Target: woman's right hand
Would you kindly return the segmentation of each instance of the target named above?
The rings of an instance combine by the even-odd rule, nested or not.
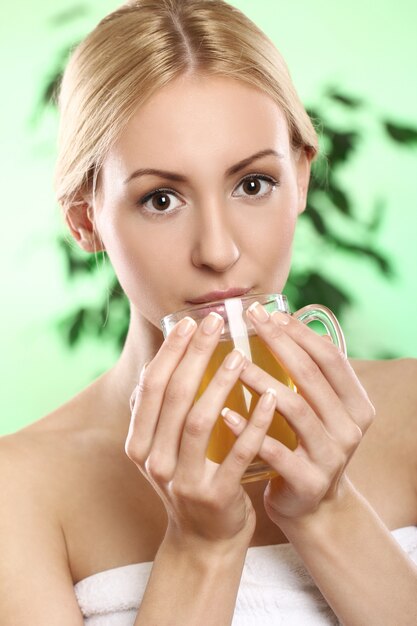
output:
[[[211,432],[229,394],[245,366],[246,358],[236,349],[227,356],[198,400],[193,403],[211,356],[219,341],[224,321],[216,314],[210,313],[198,327],[194,321],[187,334],[181,334],[190,318],[179,321],[141,375],[134,401],[130,426],[125,446],[125,452],[156,490],[165,505],[168,517],[167,531],[174,540],[191,545],[197,540],[212,544],[236,543],[249,543],[255,529],[256,519],[254,508],[240,481],[248,466],[259,451],[273,416],[274,407],[265,409],[261,397],[246,427],[237,439],[227,457],[220,465],[206,458],[206,452]],[[234,368],[230,368],[231,357],[240,359]],[[208,332],[209,323],[218,323],[213,332]]]

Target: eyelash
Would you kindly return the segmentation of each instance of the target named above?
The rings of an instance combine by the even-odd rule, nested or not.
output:
[[[177,195],[174,190],[167,188],[159,188],[150,192],[138,200],[137,204],[142,212],[144,213],[152,219],[163,219],[166,217],[176,213],[179,209],[174,209],[158,212],[156,209],[155,212],[146,209],[144,205],[156,195],[160,193],[172,194]],[[239,182],[238,187],[248,180],[257,179],[270,183],[272,187],[268,192],[260,196],[247,196],[247,197],[256,201],[260,201],[270,194],[279,186],[279,182],[270,176],[265,176],[267,175],[253,173],[246,176]]]

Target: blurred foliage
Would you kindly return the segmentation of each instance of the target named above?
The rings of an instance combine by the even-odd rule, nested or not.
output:
[[[392,280],[396,275],[391,261],[384,252],[378,249],[375,243],[383,222],[385,203],[379,198],[375,200],[371,219],[367,222],[361,221],[355,214],[353,197],[340,181],[340,175],[360,149],[365,135],[360,123],[360,115],[368,106],[362,98],[345,93],[340,88],[326,87],[320,105],[306,108],[320,136],[321,154],[313,165],[306,211],[300,215],[299,220],[309,222],[312,229],[318,236],[310,252],[313,268],[300,269],[295,258],[284,290],[294,311],[310,303],[320,303],[330,308],[338,318],[342,318],[345,309],[354,303],[354,298],[347,285],[337,284],[325,276],[321,269],[329,255],[352,255],[364,264],[373,264],[378,272],[387,280]],[[119,349],[123,346],[129,325],[129,304],[109,263],[104,263],[106,254],[101,252],[94,256],[83,253],[69,237],[59,236],[58,241],[59,250],[65,257],[68,277],[72,282],[88,277],[93,280],[95,274],[105,266],[109,274],[108,286],[95,306],[77,307],[59,322],[59,328],[68,346],[73,347],[86,337],[94,336],[115,345]],[[76,42],[65,48],[58,54],[48,78],[43,87],[35,113],[35,121],[45,110],[56,106],[56,94],[69,51],[75,46]],[[411,146],[417,143],[417,128],[401,125],[390,119],[377,118],[377,122],[389,142],[401,146]],[[85,7],[80,5],[57,17],[55,21],[57,25],[79,16]],[[344,120],[342,129],[331,121],[329,112],[336,104]],[[346,225],[343,236],[334,232],[330,224],[335,222],[335,215],[342,217]],[[398,355],[383,353],[378,358],[393,358]],[[354,239],[346,233],[355,232]]]

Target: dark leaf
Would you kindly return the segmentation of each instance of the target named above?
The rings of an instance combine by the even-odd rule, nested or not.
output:
[[[65,256],[67,267],[68,276],[72,279],[81,274],[89,273],[90,271],[88,264],[89,260],[88,256],[82,256],[82,253],[76,248],[74,243],[69,241],[64,237],[60,236],[57,241],[58,245]]]
[[[107,255],[104,251],[100,251],[95,253],[87,253],[86,260],[86,271],[92,274],[99,270],[101,270],[106,264]]]
[[[311,170],[311,175],[309,189],[309,194],[317,189],[321,189],[325,187],[328,183],[330,173],[328,160],[324,154],[320,154],[317,159],[313,162]]]
[[[328,307],[334,312],[337,317],[341,317],[342,309],[353,302],[353,298],[346,292],[324,277],[313,271],[296,276],[290,274],[290,278],[296,286],[297,296],[291,300],[294,307],[298,309],[308,304],[322,304]]]
[[[68,272],[70,278],[74,278],[78,275],[84,273],[88,273],[88,264],[87,260],[78,257],[74,255],[69,255],[67,261],[68,259]]]
[[[306,111],[310,118],[315,119],[319,119],[320,117],[320,115],[317,110],[311,107],[307,106],[306,109]]]
[[[344,191],[338,187],[333,183],[328,185],[326,190],[334,206],[338,208],[342,214],[352,216],[352,212],[348,197]]]
[[[119,283],[116,276],[115,278],[114,276],[112,284],[109,291],[109,297],[110,301],[121,300],[125,299],[126,297],[124,292]]]
[[[404,126],[392,122],[384,121],[383,125],[389,137],[398,143],[403,144],[412,144],[417,142],[417,128],[414,127]]]
[[[57,98],[61,80],[68,58],[73,49],[78,44],[73,42],[73,43],[63,48],[57,56],[54,69],[50,71],[49,77],[45,79],[45,85],[41,90],[39,99],[34,108],[30,121],[30,126],[35,126],[39,121],[44,111],[50,106],[57,107]]]
[[[334,88],[330,88],[326,91],[326,95],[330,98],[345,106],[349,108],[356,109],[364,105],[364,101],[358,97],[350,96],[341,93]]]
[[[386,202],[381,198],[375,202],[374,207],[374,214],[368,226],[368,230],[373,233],[377,232],[380,228],[386,211]]]
[[[388,349],[389,350],[384,350],[377,353],[375,357],[376,360],[389,360],[401,358],[403,355]]]
[[[344,132],[328,129],[326,132],[331,144],[331,147],[328,152],[327,156],[330,164],[330,169],[348,160],[355,148],[360,137],[357,131]]]
[[[82,329],[84,323],[85,313],[85,309],[81,307],[76,313],[73,318],[69,328],[68,335],[68,343],[70,347],[74,346],[79,340]]]
[[[44,107],[46,107],[51,103],[55,105],[57,101],[57,96],[60,84],[62,77],[62,72],[60,72],[51,77],[44,88],[43,92],[41,95],[41,102]]]
[[[334,244],[344,250],[350,253],[358,253],[368,257],[375,261],[384,275],[390,278],[394,277],[395,275],[394,269],[389,259],[377,251],[366,246],[347,242],[333,235],[332,238]]]
[[[116,342],[119,349],[121,350],[123,347],[127,336],[128,330],[128,324],[126,324],[122,326],[122,327],[119,331]]]
[[[309,203],[307,207],[305,212],[301,215],[310,220],[312,223],[316,231],[321,235],[326,236],[329,232],[325,223],[322,217],[318,211]]]

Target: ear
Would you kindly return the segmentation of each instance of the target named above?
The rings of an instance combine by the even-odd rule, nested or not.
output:
[[[311,162],[314,155],[312,151],[302,147],[296,155],[295,163],[297,179],[298,197],[298,214],[301,214],[305,210],[307,202],[307,198],[311,169]]]
[[[82,249],[87,252],[96,252],[105,250],[104,244],[101,239],[94,225],[93,208],[91,204],[85,199],[73,202],[67,210],[65,214],[65,219],[70,230],[74,238]]]

